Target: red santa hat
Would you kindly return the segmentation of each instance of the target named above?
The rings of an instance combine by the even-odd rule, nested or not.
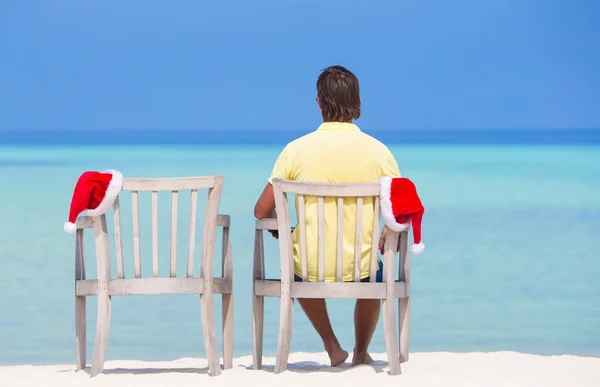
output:
[[[417,193],[416,188],[413,182],[406,178],[395,177],[395,178],[385,176],[381,180],[380,203],[382,215],[388,228],[394,231],[399,232],[406,230],[412,223],[414,244],[411,247],[412,253],[417,255],[423,252],[425,246],[421,241],[421,224],[424,208]]]
[[[89,171],[82,174],[78,180],[75,187],[71,203],[68,221],[64,225],[64,231],[70,234],[76,232],[76,222],[78,215],[85,211],[87,216],[98,216],[104,214],[113,204],[122,188],[123,182],[123,177],[121,173],[115,170],[109,170],[101,172]]]

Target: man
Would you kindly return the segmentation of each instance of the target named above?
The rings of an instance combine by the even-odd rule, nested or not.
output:
[[[317,101],[324,121],[317,130],[288,144],[277,159],[268,183],[256,204],[254,212],[257,220],[274,216],[275,202],[271,182],[273,178],[296,181],[347,184],[379,182],[383,176],[400,176],[398,164],[387,147],[377,140],[361,131],[352,121],[360,118],[361,106],[358,80],[352,72],[341,66],[332,66],[322,71],[317,82]],[[354,316],[355,334],[355,345],[352,365],[369,364],[372,360],[368,353],[368,347],[377,324],[380,311],[380,300],[360,299],[356,303]],[[298,299],[299,303],[321,338],[333,366],[341,365],[348,357],[348,353],[341,348],[331,326],[324,299]],[[337,221],[337,202],[326,200],[324,208],[324,217],[335,221],[325,222],[325,281],[332,282],[336,280],[335,276]],[[344,204],[345,218],[343,226],[344,230],[343,281],[353,281],[356,207],[356,200],[345,199]],[[317,281],[317,227],[316,198],[305,197],[306,237],[309,281]],[[362,257],[361,281],[368,281],[373,217],[373,203],[371,198],[365,198],[363,212]],[[299,235],[296,229],[292,236],[295,265],[295,281],[301,281],[301,261],[299,257]],[[387,231],[385,227],[378,245],[382,248]],[[376,281],[381,281],[382,266],[380,261]]]

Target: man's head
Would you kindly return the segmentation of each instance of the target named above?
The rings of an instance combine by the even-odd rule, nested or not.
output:
[[[350,122],[359,118],[361,111],[361,105],[358,79],[352,72],[341,66],[332,66],[323,70],[317,81],[317,98],[321,111],[324,122]]]

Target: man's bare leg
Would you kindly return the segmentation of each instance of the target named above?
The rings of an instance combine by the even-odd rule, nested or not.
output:
[[[349,355],[348,353],[342,349],[333,331],[329,318],[324,299],[298,299],[301,306],[310,321],[323,341],[324,346],[330,358],[331,366],[337,366],[345,362]]]
[[[355,330],[355,345],[352,366],[363,364],[369,364],[374,362],[368,353],[368,348],[374,332],[376,328],[380,312],[380,300],[374,299],[358,299],[356,303],[354,316]]]

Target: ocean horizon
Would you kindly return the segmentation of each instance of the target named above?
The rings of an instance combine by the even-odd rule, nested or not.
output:
[[[426,210],[423,225],[424,254],[411,258],[412,303],[411,346],[413,352],[475,352],[508,351],[547,355],[565,354],[600,357],[600,257],[596,231],[600,228],[600,147],[597,143],[600,131],[588,131],[588,137],[569,136],[571,143],[560,143],[561,136],[523,139],[502,144],[452,143],[410,143],[405,136],[389,144],[403,175],[415,181]],[[234,273],[235,357],[251,354],[251,275],[254,229],[253,206],[287,137],[280,137],[277,143],[226,144],[198,142],[170,144],[151,138],[132,146],[121,138],[116,142],[107,136],[97,142],[83,144],[52,142],[7,140],[0,131],[0,170],[4,182],[0,206],[0,364],[69,364],[75,362],[74,300],[74,237],[63,232],[74,184],[83,170],[118,169],[127,177],[171,177],[221,174],[225,176],[220,212],[230,214]],[[186,357],[205,357],[198,296],[114,297],[107,359],[170,360]],[[344,349],[353,350],[352,300],[333,300],[328,302],[332,323]],[[323,352],[320,340],[296,302],[291,352]],[[279,317],[278,299],[268,299],[265,306],[265,355],[275,355]],[[168,197],[159,198],[161,275],[167,274],[170,208]],[[150,256],[149,198],[140,194],[142,253],[142,274],[148,275]],[[180,196],[178,267],[185,268],[188,222],[185,194]],[[127,277],[133,272],[130,200],[122,198]],[[278,245],[267,233],[265,237],[267,275],[278,277]],[[92,355],[96,310],[95,297],[88,298],[88,363]],[[95,278],[93,236],[86,232],[88,278]],[[370,348],[372,352],[385,352],[381,318]],[[216,297],[216,325],[220,326],[220,296]]]
[[[0,130],[0,145],[83,145],[88,144],[101,145],[152,145],[157,144],[170,145],[193,144],[230,145],[269,145],[284,144],[316,129],[316,127],[304,129],[269,130],[259,129],[221,129],[217,130],[169,129],[152,130],[130,129],[93,129],[83,130],[79,129],[43,130],[32,129],[24,130]],[[459,145],[463,144],[482,145],[600,145],[600,128],[576,129],[420,129],[385,129],[373,130],[361,127],[363,131],[387,144],[424,145]]]

